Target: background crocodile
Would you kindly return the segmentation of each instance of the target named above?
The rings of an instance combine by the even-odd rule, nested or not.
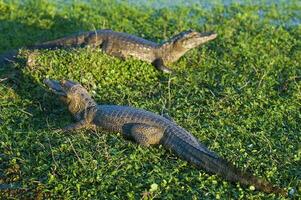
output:
[[[191,134],[167,117],[160,116],[151,112],[131,107],[112,105],[97,105],[95,101],[90,97],[86,89],[79,84],[69,81],[63,81],[59,82],[54,80],[45,79],[44,82],[55,93],[59,95],[61,99],[67,104],[69,110],[75,118],[77,122],[68,126],[62,130],[69,131],[91,126],[99,126],[109,131],[121,132],[126,137],[131,139],[144,146],[148,146],[156,144],[160,144],[176,153],[179,156],[198,167],[206,170],[209,172],[218,174],[232,182],[239,182],[245,185],[253,185],[257,189],[269,193],[279,193],[286,196],[286,191],[265,181],[246,173],[242,172],[226,161],[220,158],[213,152],[208,149],[203,145]]]
[[[164,72],[170,73],[173,71],[165,66],[165,65],[176,61],[189,50],[216,38],[217,34],[210,32],[201,33],[191,30],[181,32],[165,42],[158,44],[136,36],[120,32],[115,32],[111,30],[96,30],[98,31],[93,31],[81,33],[51,41],[45,42],[40,44],[27,47],[29,49],[45,49],[62,48],[84,46],[100,47],[105,52],[110,55],[125,59],[131,56],[138,59],[152,63],[158,70],[162,70]],[[12,60],[18,51],[14,50],[6,53],[0,56],[0,61]]]

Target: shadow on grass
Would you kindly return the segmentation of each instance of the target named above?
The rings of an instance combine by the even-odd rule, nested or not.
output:
[[[11,110],[13,116],[16,109],[29,116],[25,119],[21,115],[15,115],[9,119],[14,124],[1,123],[0,128],[5,131],[2,137],[2,142],[0,158],[0,196],[7,198],[40,198],[49,194],[43,194],[44,183],[47,178],[47,174],[40,173],[36,173],[27,168],[30,166],[39,165],[36,157],[42,145],[43,150],[50,158],[51,154],[51,144],[56,147],[60,142],[60,138],[58,134],[47,135],[46,131],[53,127],[60,127],[62,126],[60,117],[67,118],[71,118],[65,107],[60,104],[59,100],[55,97],[44,87],[40,81],[31,76],[26,67],[26,62],[25,58],[18,58],[12,63],[5,62],[0,65],[0,73],[1,85],[14,91],[20,100],[16,105],[6,108],[0,105],[0,111],[4,108]],[[43,41],[49,40],[78,31],[80,31],[80,23],[75,19],[67,19],[56,17],[52,19],[54,23],[49,30],[34,25],[30,26],[16,21],[8,21],[0,20],[0,26],[3,34],[0,34],[3,42],[0,47],[0,51],[8,51]],[[50,159],[46,171],[50,172],[54,169]],[[42,133],[35,136],[32,133]],[[13,108],[16,107],[20,106],[20,108]]]
[[[48,41],[56,38],[71,34],[75,32],[81,31],[81,23],[78,19],[74,18],[70,18],[66,19],[58,16],[53,17],[49,16],[44,16],[45,18],[49,18],[53,21],[53,25],[49,29],[45,29],[40,27],[36,25],[28,25],[21,23],[17,21],[8,21],[0,20],[0,26],[5,34],[1,35],[3,43],[0,46],[0,51],[10,52],[14,51],[18,55],[20,48],[39,43],[44,41]],[[15,92],[19,95],[20,99],[27,99],[35,101],[43,99],[45,95],[45,91],[47,95],[49,92],[45,90],[41,83],[30,75],[26,70],[26,66],[27,58],[21,57],[22,58],[17,58],[11,62],[5,62],[0,65],[0,79],[3,80],[1,84],[3,84],[14,89]]]

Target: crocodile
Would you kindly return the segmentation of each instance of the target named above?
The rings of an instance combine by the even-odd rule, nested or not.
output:
[[[102,29],[104,30],[99,30],[80,33],[35,45],[26,47],[28,49],[44,49],[67,48],[83,47],[88,46],[102,49],[106,54],[124,59],[131,57],[151,63],[157,69],[167,73],[172,73],[172,70],[165,66],[176,61],[189,50],[216,38],[217,34],[211,31],[202,33],[192,30],[183,31],[166,41],[160,44],[126,33],[120,32],[115,32],[109,29]],[[17,51],[15,50],[2,55],[2,60],[11,60],[15,56]]]
[[[230,182],[238,182],[243,185],[250,186],[267,193],[274,193],[286,196],[286,191],[278,186],[274,186],[263,179],[258,178],[246,172],[241,171],[229,162],[222,158],[202,144],[191,134],[183,128],[178,125],[169,117],[158,115],[148,111],[127,106],[111,105],[100,105],[95,102],[83,86],[75,82],[68,80],[57,81],[45,78],[44,82],[54,93],[58,95],[63,102],[68,105],[68,109],[74,117],[76,122],[58,130],[65,132],[78,130],[83,128],[100,127],[104,130],[111,132],[120,132],[126,138],[132,140],[141,145],[147,147],[151,145],[161,145],[167,149],[169,149],[183,159],[197,167],[205,170],[210,173],[217,174],[223,177]]]

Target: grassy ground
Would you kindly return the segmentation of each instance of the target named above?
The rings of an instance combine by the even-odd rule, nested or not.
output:
[[[145,149],[125,140],[119,133],[110,133],[100,130],[95,132],[87,130],[71,134],[61,134],[53,130],[73,122],[65,107],[59,102],[55,96],[47,91],[41,81],[46,77],[57,79],[71,79],[82,83],[99,103],[129,105],[149,110],[158,113],[167,113],[210,148],[239,167],[288,189],[293,194],[293,198],[300,198],[301,188],[300,176],[301,142],[301,79],[301,5],[297,0],[277,5],[260,2],[253,4],[231,4],[225,7],[217,2],[212,9],[193,6],[153,9],[149,6],[141,7],[109,1],[93,2],[89,4],[77,1],[61,5],[45,1],[10,1],[0,0],[0,53],[15,48],[60,37],[78,31],[108,28],[133,34],[156,41],[161,41],[183,30],[191,28],[201,31],[214,30],[219,34],[218,38],[202,47],[189,52],[172,66],[178,75],[170,76],[156,71],[150,64],[132,59],[124,61],[105,55],[100,50],[86,49],[39,51],[32,66],[26,67],[26,50],[21,52],[17,63],[0,67],[0,185],[12,183],[25,189],[8,191],[0,189],[0,198],[40,197],[71,199],[135,199],[146,198],[169,199],[185,198],[190,199],[278,199],[282,197],[262,193],[227,182],[221,178],[210,175],[189,165],[161,147]]]

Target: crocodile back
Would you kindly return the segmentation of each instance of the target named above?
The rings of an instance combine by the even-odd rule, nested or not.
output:
[[[110,39],[111,40],[115,40],[121,43],[129,43],[135,45],[142,45],[146,47],[154,48],[158,47],[158,44],[140,37],[126,33],[122,32],[116,32],[109,29],[102,29],[104,30],[100,30],[96,31],[96,34],[100,35],[104,35]]]
[[[138,109],[131,107],[126,106],[110,105],[99,105],[97,110],[98,110],[95,117],[93,122],[98,126],[100,126],[107,130],[112,131],[117,131],[121,132],[122,131],[122,127],[126,124],[133,123],[141,123],[165,129],[166,127],[170,126],[172,122],[164,117],[148,111],[142,109]]]
[[[97,33],[101,35],[106,35],[103,43],[102,48],[106,53],[119,57],[124,58],[134,57],[134,58],[149,62],[152,62],[156,59],[158,51],[159,46],[155,43],[139,37],[125,33],[121,32],[115,32],[111,30],[101,30]]]
[[[210,151],[207,147],[202,144],[190,133],[183,128],[179,126],[174,122],[164,117],[154,113],[141,109],[126,106],[110,105],[99,105],[98,108],[94,123],[109,130],[114,131],[122,131],[123,126],[128,123],[140,123],[160,128],[164,131],[164,135],[162,139],[161,144],[176,151],[179,149],[179,154],[184,148],[185,150],[186,145],[191,146],[213,157],[217,157],[214,153]]]

